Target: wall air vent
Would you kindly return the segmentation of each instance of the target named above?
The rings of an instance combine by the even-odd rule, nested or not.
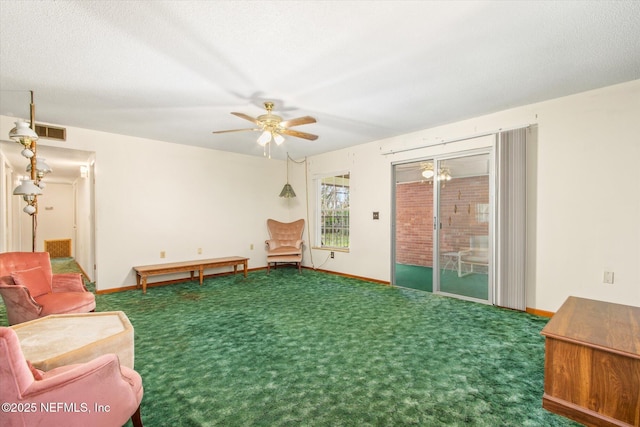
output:
[[[49,253],[51,258],[72,257],[71,247],[72,243],[71,239],[58,239],[54,240],[44,240],[44,251]]]
[[[46,138],[64,141],[66,140],[66,129],[58,127],[51,126],[35,123],[35,130],[40,138]]]

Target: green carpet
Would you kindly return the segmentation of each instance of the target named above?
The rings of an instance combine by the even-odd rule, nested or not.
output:
[[[282,268],[268,275],[263,271],[251,272],[245,280],[242,275],[209,278],[201,288],[196,281],[149,289],[145,296],[138,290],[96,296],[98,311],[123,310],[135,327],[135,368],[142,376],[145,389],[141,415],[146,426],[520,426],[569,426],[577,424],[542,409],[544,341],[540,331],[549,319],[398,287],[393,287],[307,270],[300,275],[296,270]],[[0,306],[0,322],[6,325],[4,306]]]
[[[427,267],[405,264],[395,263],[395,285],[429,292],[433,292],[433,276],[431,267]]]
[[[440,279],[441,282],[440,289],[443,292],[475,298],[483,300],[488,300],[488,292],[487,275],[474,273],[459,278],[456,270],[443,270]],[[395,284],[399,286],[431,292],[433,292],[433,269],[430,267],[402,264],[395,264]]]
[[[83,273],[79,267],[74,258],[70,257],[63,257],[61,258],[51,258],[52,269],[54,273]]]

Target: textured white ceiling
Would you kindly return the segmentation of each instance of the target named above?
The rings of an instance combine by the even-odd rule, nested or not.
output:
[[[34,90],[38,121],[104,131],[261,156],[264,152],[255,141],[258,134],[249,132],[213,135],[211,131],[250,127],[250,123],[228,113],[236,111],[255,116],[263,113],[262,101],[275,100],[277,113],[286,119],[306,115],[316,116],[318,123],[294,128],[320,136],[315,142],[289,137],[282,146],[272,151],[273,157],[283,159],[286,152],[297,158],[419,130],[492,112],[640,78],[640,1],[501,1],[497,2],[433,1],[0,1],[0,114],[28,118],[28,94],[10,90]]]

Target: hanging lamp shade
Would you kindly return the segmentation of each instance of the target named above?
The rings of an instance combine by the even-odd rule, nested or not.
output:
[[[279,196],[279,197],[288,198],[295,198],[296,196],[295,192],[290,184],[289,185],[288,178],[288,170],[289,158],[289,154],[287,153],[286,165],[286,169],[287,181],[282,190]]]
[[[52,171],[51,167],[45,162],[46,158],[37,157],[36,160],[36,169],[38,172],[42,172],[44,174],[51,173]],[[26,172],[30,172],[31,170],[31,163],[29,163],[26,168]]]
[[[30,196],[35,195],[42,195],[42,189],[35,185],[34,180],[23,180],[19,186],[14,189],[13,194],[16,195]]]
[[[296,195],[292,187],[289,183],[286,183],[283,188],[279,196],[281,197],[288,198],[294,198],[297,196]]]
[[[31,142],[39,138],[37,134],[34,130],[29,127],[28,123],[22,120],[18,120],[15,122],[16,126],[9,131],[9,137],[15,141],[24,145],[29,146]]]

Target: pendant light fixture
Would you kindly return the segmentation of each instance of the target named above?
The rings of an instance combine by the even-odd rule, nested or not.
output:
[[[32,226],[32,249],[35,253],[36,247],[36,237],[38,206],[37,203],[37,196],[42,194],[42,190],[46,185],[41,181],[44,176],[52,171],[50,167],[45,163],[43,159],[37,157],[37,152],[36,148],[38,136],[35,130],[35,112],[34,95],[33,91],[30,91],[30,124],[20,119],[15,122],[16,126],[9,131],[9,138],[22,145],[23,149],[20,153],[29,160],[26,170],[30,175],[29,179],[24,177],[21,181],[21,184],[14,189],[13,194],[22,196],[27,205],[24,207],[23,211],[31,216]]]
[[[435,173],[433,163],[429,162],[422,165],[421,172],[422,177],[428,180],[432,180],[435,177],[437,181],[449,181],[453,178],[448,167],[442,166],[439,168],[437,176]]]
[[[287,168],[287,181],[282,190],[279,196],[285,198],[293,198],[297,197],[291,185],[289,184],[288,179],[289,174],[288,170],[289,160],[289,156],[287,152],[286,166]]]

